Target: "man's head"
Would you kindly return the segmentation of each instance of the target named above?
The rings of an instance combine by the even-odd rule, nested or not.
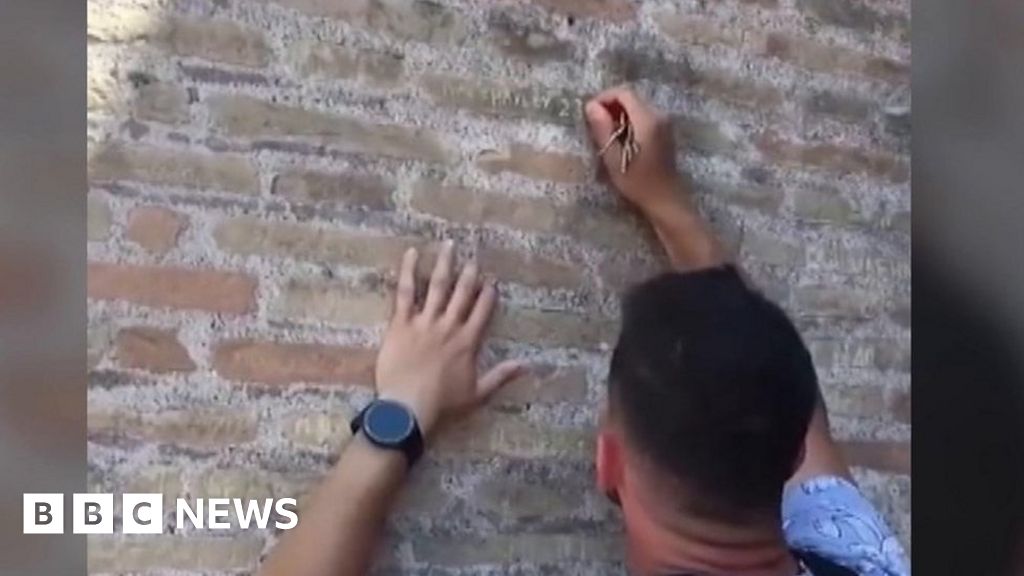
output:
[[[724,523],[743,523],[750,519],[778,516],[783,484],[800,462],[803,440],[817,399],[817,382],[810,356],[794,326],[779,307],[746,286],[733,267],[685,273],[665,273],[636,286],[624,299],[622,329],[610,364],[608,413],[598,441],[598,482],[604,491],[636,502],[636,490],[661,492],[644,495],[646,501],[657,500],[662,511]]]

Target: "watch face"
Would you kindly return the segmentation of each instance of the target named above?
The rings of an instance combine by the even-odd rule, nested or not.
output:
[[[365,420],[364,424],[367,435],[377,442],[388,445],[394,445],[402,442],[412,433],[414,422],[412,416],[406,408],[400,404],[389,400],[377,400],[370,406],[365,415]]]

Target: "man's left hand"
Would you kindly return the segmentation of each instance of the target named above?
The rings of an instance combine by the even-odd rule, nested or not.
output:
[[[418,253],[413,247],[407,250],[402,259],[392,318],[383,339],[376,366],[376,386],[379,397],[398,401],[412,410],[424,435],[428,436],[442,419],[469,411],[480,405],[498,388],[518,375],[523,369],[519,361],[503,361],[478,378],[477,359],[485,332],[498,299],[494,279],[481,280],[477,264],[471,261],[462,270],[453,286],[453,244],[449,241],[444,243],[436,262],[422,308],[417,308],[415,300],[415,272]]]

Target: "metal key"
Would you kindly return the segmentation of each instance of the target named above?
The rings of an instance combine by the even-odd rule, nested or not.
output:
[[[622,148],[620,154],[620,173],[625,174],[629,166],[640,150],[639,144],[635,140],[635,136],[634,129],[624,111],[619,116],[616,128],[610,136],[608,140],[598,153],[601,157],[606,153],[614,142],[618,141]]]

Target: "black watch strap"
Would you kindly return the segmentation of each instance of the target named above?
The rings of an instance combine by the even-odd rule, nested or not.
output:
[[[412,429],[409,435],[401,442],[394,445],[377,442],[374,438],[365,433],[366,438],[376,445],[388,449],[396,449],[401,451],[406,457],[409,467],[412,467],[422,455],[424,451],[424,442],[422,434],[414,415],[410,411],[409,413],[413,423]],[[376,400],[364,407],[350,422],[350,429],[353,435],[357,434],[363,427],[364,418],[366,413]]]

